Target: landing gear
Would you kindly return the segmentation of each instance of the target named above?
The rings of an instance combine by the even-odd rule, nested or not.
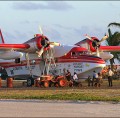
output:
[[[34,78],[32,76],[32,70],[30,66],[29,55],[30,54],[26,53],[25,56],[27,64],[27,67],[29,71],[30,76],[27,78],[27,87],[29,87],[33,85],[34,85]]]
[[[30,77],[28,78],[27,79],[27,87],[32,87],[30,86],[34,85],[34,78]]]

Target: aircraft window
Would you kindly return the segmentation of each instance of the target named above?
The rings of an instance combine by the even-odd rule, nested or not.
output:
[[[86,51],[85,54],[88,55],[89,55],[89,52]]]
[[[12,76],[13,74],[14,76],[14,71],[12,70],[10,70]]]
[[[16,58],[18,59],[15,59],[15,63],[20,63],[20,58]]]
[[[79,52],[79,55],[82,55],[83,53],[84,52]]]
[[[32,60],[32,64],[35,64],[35,60]]]
[[[81,55],[87,55],[89,53],[86,51],[82,51],[77,54]]]
[[[74,52],[71,53],[72,56],[76,56],[76,53]]]
[[[83,52],[83,54],[88,54],[85,52]]]

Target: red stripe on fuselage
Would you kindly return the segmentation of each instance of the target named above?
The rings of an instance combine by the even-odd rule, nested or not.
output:
[[[68,59],[58,58],[56,62],[57,63],[66,63],[69,62],[67,63],[78,62],[83,62],[94,63],[101,64],[105,64],[105,61],[98,57],[92,56],[81,55],[80,57],[82,58],[73,58],[75,57]],[[15,62],[1,62],[0,65],[1,66],[6,68],[18,66],[26,66],[27,64],[26,60],[23,60],[23,62],[22,60],[20,64],[16,64]],[[41,59],[33,59],[35,60],[35,64],[32,63],[32,60],[30,60],[30,65],[36,65],[40,63]]]

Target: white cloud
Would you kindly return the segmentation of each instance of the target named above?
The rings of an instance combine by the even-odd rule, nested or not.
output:
[[[72,5],[69,5],[67,2],[63,1],[52,1],[40,2],[42,1],[38,2],[39,1],[35,2],[26,1],[24,2],[14,2],[13,7],[14,9],[27,10],[40,10],[38,9],[42,10],[46,9],[49,10],[47,9],[52,10],[59,10],[63,11],[73,9]]]

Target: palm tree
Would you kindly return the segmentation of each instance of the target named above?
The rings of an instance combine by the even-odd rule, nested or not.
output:
[[[113,26],[120,27],[120,23],[113,22],[109,24],[108,27]]]
[[[116,46],[120,45],[120,33],[118,32],[114,32],[114,33],[113,35],[111,31],[109,27],[108,32],[109,36],[106,40],[106,44],[109,46]],[[114,55],[115,56],[111,59],[110,60],[111,67],[113,67],[114,62],[115,64],[114,60],[116,58],[120,63],[119,55],[117,54],[120,54],[120,52],[112,52],[110,53]]]

